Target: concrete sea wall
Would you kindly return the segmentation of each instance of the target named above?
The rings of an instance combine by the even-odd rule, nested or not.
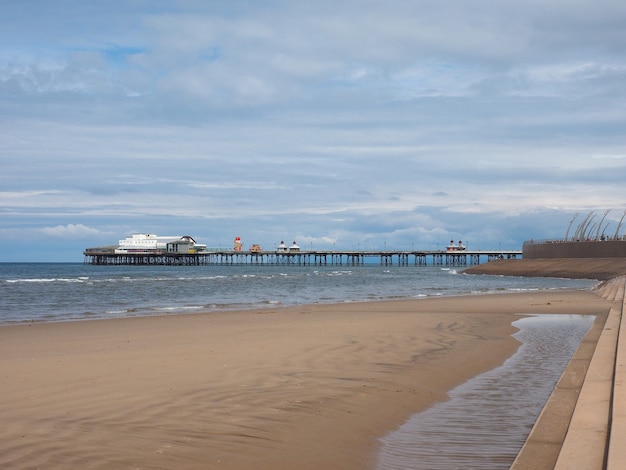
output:
[[[606,241],[539,241],[541,242],[531,241],[525,242],[523,246],[523,259],[536,258],[622,258],[626,257],[626,241],[622,240],[608,240]]]

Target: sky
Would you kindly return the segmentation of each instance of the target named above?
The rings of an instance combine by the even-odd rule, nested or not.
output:
[[[626,2],[619,0],[529,0],[522,2],[495,0],[318,0],[311,2],[288,0],[170,0],[88,1],[3,0],[0,4],[0,262],[82,261],[84,248],[115,244],[133,233],[191,236],[210,247],[228,248],[239,235],[246,247],[256,242],[266,249],[295,241],[304,249],[437,249],[460,239],[471,249],[521,249],[523,241],[564,237],[570,223],[579,224],[592,210],[600,218],[608,209],[606,234],[613,234],[626,207]]]

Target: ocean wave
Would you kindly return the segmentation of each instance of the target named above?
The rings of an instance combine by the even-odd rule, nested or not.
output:
[[[356,302],[504,292],[522,292],[550,289],[591,288],[596,282],[588,280],[574,280],[506,277],[481,275],[449,275],[455,271],[450,267],[400,267],[392,266],[344,267],[337,266],[223,267],[98,267],[79,264],[56,265],[36,264],[15,267],[0,264],[0,324],[16,321],[52,321],[85,318],[103,318],[166,314],[185,312],[246,310],[267,307],[339,302]]]
[[[49,283],[53,282],[74,283],[81,283],[85,282],[90,279],[86,277],[78,277],[76,278],[34,278],[12,279],[6,279],[3,281],[10,284],[21,283]]]

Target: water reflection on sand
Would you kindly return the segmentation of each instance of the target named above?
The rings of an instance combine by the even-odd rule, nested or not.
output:
[[[522,344],[514,356],[508,359],[502,366],[474,378],[450,392],[450,399],[412,417],[398,429],[384,438],[379,460],[378,469],[413,469],[509,469],[559,378],[582,339],[593,323],[595,316],[547,314],[522,318],[513,323],[520,330],[514,335]]]

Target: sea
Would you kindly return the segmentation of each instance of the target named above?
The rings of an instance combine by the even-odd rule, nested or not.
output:
[[[30,322],[50,322],[224,311],[326,303],[358,302],[429,297],[561,289],[588,289],[595,285],[597,281],[550,278],[534,278],[463,274],[462,268],[435,266],[382,266],[378,264],[358,266],[258,266],[240,265],[218,266],[101,266],[79,263],[0,263],[0,325]]]

